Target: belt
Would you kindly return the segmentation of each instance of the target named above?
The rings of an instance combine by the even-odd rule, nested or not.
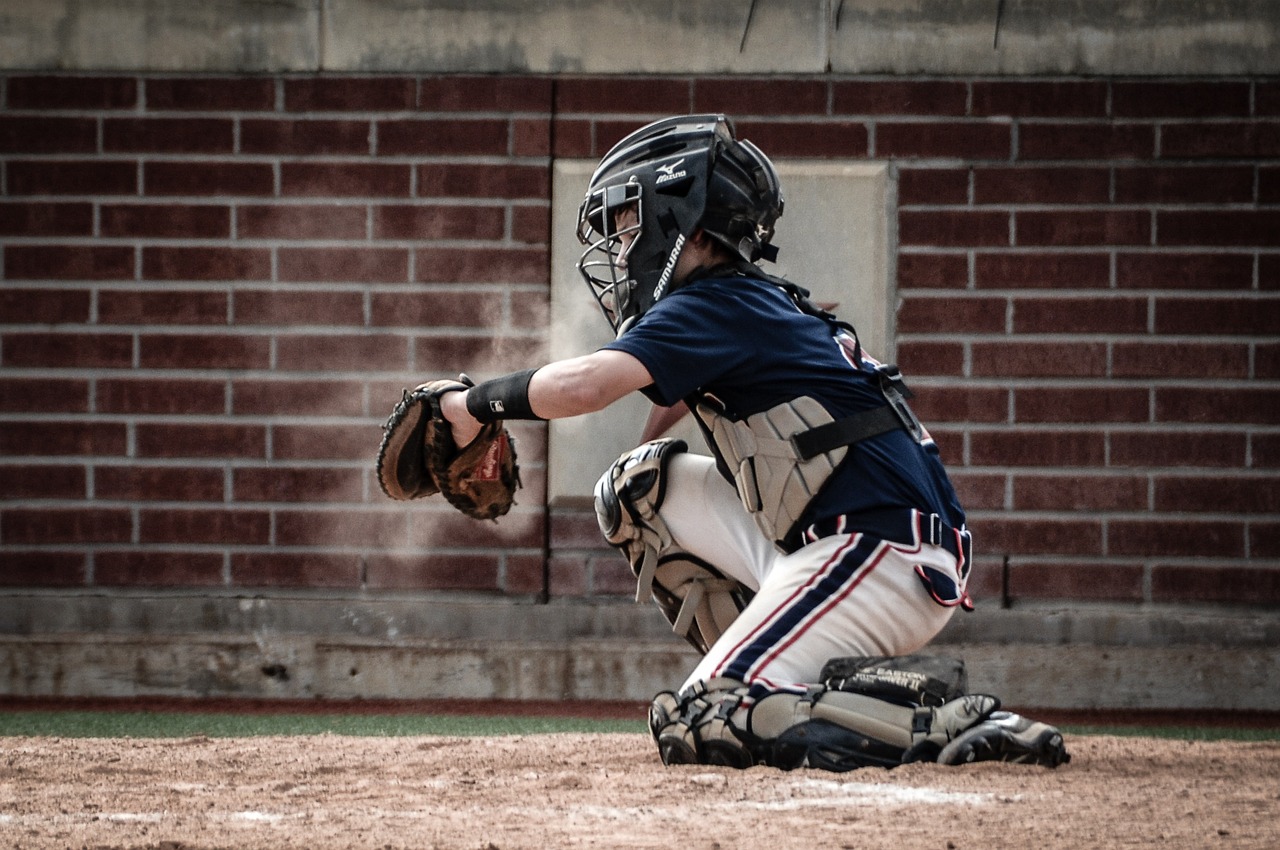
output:
[[[811,542],[836,534],[866,533],[890,541],[907,545],[918,543],[939,545],[955,557],[961,566],[963,576],[971,564],[972,540],[970,532],[965,529],[956,529],[944,522],[939,514],[910,509],[892,509],[845,514],[821,520],[807,527],[802,533],[803,542]]]

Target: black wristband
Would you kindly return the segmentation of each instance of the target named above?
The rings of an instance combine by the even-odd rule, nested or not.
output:
[[[480,383],[468,391],[466,403],[468,411],[475,419],[483,423],[488,423],[503,420],[542,420],[531,409],[528,394],[529,383],[537,369],[529,369]]]

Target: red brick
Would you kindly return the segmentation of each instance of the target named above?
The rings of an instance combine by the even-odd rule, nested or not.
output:
[[[914,387],[915,395],[911,402],[912,408],[927,426],[930,422],[968,422],[999,423],[1009,421],[1009,390],[1005,388],[962,386],[961,385]],[[910,384],[912,375],[908,374],[907,379]]]
[[[109,501],[184,501],[223,502],[225,489],[222,470],[215,468],[193,468],[187,465],[170,467],[101,465],[95,468],[95,495],[97,499]]]
[[[1211,475],[1183,476],[1170,475],[1158,476],[1155,480],[1155,510],[1165,512],[1253,514],[1280,514],[1280,476],[1246,476],[1238,474],[1227,477],[1215,473]]]
[[[1255,82],[1255,110],[1258,115],[1280,115],[1280,83],[1271,80],[1260,79]]]
[[[236,248],[223,246],[209,247],[148,246],[143,248],[143,278],[147,280],[181,281],[224,280],[269,280],[271,275],[270,250],[265,248]]]
[[[937,254],[899,253],[897,261],[898,285],[900,289],[909,288],[936,288],[959,289],[966,288],[969,278],[967,257],[962,254]]]
[[[930,205],[947,204],[968,204],[970,173],[967,169],[944,168],[916,168],[904,167],[899,171],[898,182],[898,201],[900,205],[926,204]]]
[[[1280,389],[1251,387],[1242,385],[1238,387],[1199,388],[1193,393],[1185,389],[1156,387],[1156,419],[1160,422],[1194,422],[1228,424],[1256,423],[1270,425],[1276,424],[1280,407]]]
[[[1262,254],[1258,259],[1258,280],[1259,288],[1265,291],[1273,291],[1280,290],[1280,255]]]
[[[1079,117],[1100,117],[1106,114],[1107,86],[1105,82],[1085,81],[991,81],[979,80],[972,84],[972,114],[977,116],[1050,117],[1062,118]]]
[[[1238,522],[1200,521],[1183,517],[1172,519],[1155,516],[1142,520],[1110,520],[1108,524],[1108,554],[1147,557],[1202,557],[1221,558],[1242,557],[1244,552],[1244,525]]]
[[[362,205],[298,204],[275,205],[239,205],[236,210],[236,234],[241,239],[364,239],[367,234],[367,207]]]
[[[143,324],[226,325],[228,312],[228,295],[224,292],[198,290],[184,291],[141,291],[113,290],[99,293],[98,308],[98,321],[103,324],[135,325]]]
[[[126,379],[104,378],[97,382],[95,401],[96,411],[100,413],[117,414],[193,414],[220,415],[226,412],[225,382],[220,380],[175,380],[159,378]]]
[[[107,152],[168,153],[231,153],[234,145],[234,125],[230,119],[189,118],[108,118],[103,123],[103,149]]]
[[[553,112],[557,114],[570,113],[584,113],[591,116],[601,113],[616,113],[621,108],[633,113],[653,115],[654,118],[637,118],[629,122],[632,130],[637,129],[660,115],[688,114],[692,104],[692,83],[683,79],[610,76],[596,77],[568,77],[557,79]],[[619,135],[603,143],[611,146],[623,136]]]
[[[11,367],[80,368],[130,368],[133,364],[133,337],[125,334],[92,334],[84,333],[68,334],[55,332],[51,333],[6,334],[3,339],[5,365]]]
[[[1114,210],[1080,210],[1030,211],[1017,211],[1015,220],[1016,243],[1021,246],[1148,245],[1151,241],[1151,221],[1149,213],[1144,211]]]
[[[462,297],[457,294],[426,291],[415,291],[410,293],[374,293],[371,297],[371,324],[380,327],[455,327],[486,328],[498,321],[503,314],[503,295],[499,292],[476,293]]]
[[[49,75],[45,76],[15,76],[7,79],[7,104],[9,109],[86,110],[113,110],[134,108],[137,102],[137,85],[132,77],[106,77]]]
[[[544,571],[545,567],[544,557],[539,556],[519,556],[507,555],[505,566],[505,581],[501,590],[510,595],[522,595],[543,594],[545,581]],[[634,592],[634,575],[630,581]],[[630,573],[624,568],[622,572]]]
[[[1015,421],[1022,423],[1142,423],[1150,420],[1150,401],[1148,391],[1144,388],[1102,386],[1089,388],[1019,387],[1014,391]]]
[[[1115,173],[1115,201],[1121,203],[1194,204],[1227,203],[1249,203],[1253,201],[1254,187],[1254,168],[1234,166],[1230,167],[1160,167],[1118,168]]]
[[[274,109],[276,97],[274,80],[267,77],[233,77],[229,78],[147,78],[145,82],[147,107],[148,111],[261,111]]]
[[[1104,564],[1023,563],[1010,565],[1009,591],[1012,599],[1092,600],[1137,602],[1143,599],[1143,569],[1140,565]]]
[[[28,455],[46,457],[78,455],[83,456],[122,456],[127,449],[127,429],[123,424],[92,422],[8,422],[0,431],[0,455],[9,456]]]
[[[142,424],[137,427],[137,452],[140,457],[155,458],[224,458],[228,457],[260,459],[266,456],[266,435],[263,426],[246,424],[229,424],[225,422],[216,424]]]
[[[1250,88],[1247,82],[1224,81],[1220,82],[1188,81],[1117,81],[1112,83],[1112,113],[1119,117],[1143,117],[1246,116],[1250,110]]]
[[[500,373],[527,367],[531,352],[538,351],[544,343],[540,334],[527,339],[510,336],[500,339],[491,333],[480,333],[470,336],[452,333],[447,335],[422,335],[415,337],[411,368],[418,373],[428,372],[446,374],[467,371],[473,374],[489,372]]]
[[[1161,210],[1157,212],[1157,237],[1159,245],[1193,246],[1247,246],[1280,247],[1280,210],[1265,209],[1261,210],[1217,211],[1197,211]]]
[[[416,83],[412,78],[393,77],[312,77],[292,79],[286,78],[284,82],[284,96],[285,108],[291,111],[345,111],[378,112],[411,110],[415,107]]]
[[[271,517],[268,511],[227,510],[217,509],[205,510],[167,508],[163,510],[141,510],[139,516],[140,542],[144,544],[167,543],[189,545],[211,544],[234,545],[265,545],[270,543]]]
[[[138,204],[105,204],[100,207],[101,235],[107,237],[217,238],[230,237],[230,208],[222,205]]]
[[[1029,377],[1104,377],[1106,370],[1106,345],[1102,343],[1035,342],[1010,341],[974,343],[972,349],[972,373],[976,376]]]
[[[277,424],[272,428],[273,446],[273,460],[368,460],[371,436],[378,437],[377,425],[307,425]]]
[[[310,379],[272,379],[266,380],[244,379],[233,382],[231,413],[238,415],[289,415],[297,412],[296,398],[301,394],[309,397],[309,409],[312,415],[348,416],[353,418],[364,414],[363,394],[364,382],[327,379],[320,385]]]
[[[1107,169],[1075,167],[1004,167],[1000,168],[979,168],[974,170],[974,200],[976,204],[1104,204],[1110,201],[1110,175]]]
[[[1161,126],[1161,156],[1166,159],[1179,158],[1240,158],[1263,159],[1280,157],[1280,122],[1242,122],[1170,123]]]
[[[1264,380],[1275,380],[1280,379],[1280,342],[1273,341],[1269,343],[1259,343],[1255,345],[1255,377]]]
[[[377,151],[379,155],[420,155],[503,156],[510,152],[510,126],[507,120],[450,118],[431,120],[384,120],[377,123]]]
[[[503,164],[483,165],[460,163],[446,165],[426,164],[418,166],[418,196],[431,198],[450,197],[471,197],[489,199],[519,199],[530,198],[544,200],[550,198],[550,177],[547,167]]]
[[[405,248],[349,248],[279,248],[278,253],[278,277],[283,281],[353,282],[407,282],[409,275],[408,265],[409,255]]]
[[[369,198],[408,197],[410,193],[411,167],[407,165],[360,162],[330,163],[287,162],[281,164],[281,193],[286,196],[327,197],[364,197]]]
[[[274,502],[279,503],[358,502],[362,499],[364,471],[351,469],[292,467],[273,464],[268,467],[247,467],[234,470],[232,489],[236,503]]]
[[[723,113],[731,116],[741,114],[797,115],[823,115],[827,114],[828,86],[824,80],[811,78],[799,79],[736,77],[700,79],[695,81],[693,89],[693,113]]]
[[[9,413],[88,413],[88,381],[76,379],[34,378],[0,378],[0,410]]]
[[[541,119],[526,119],[514,118],[511,123],[512,142],[511,147],[511,155],[518,157],[549,157],[552,152],[552,125],[549,121]]]
[[[1280,168],[1264,168],[1259,168],[1258,189],[1258,202],[1266,204],[1273,204],[1280,203]]]
[[[388,371],[403,369],[408,359],[408,338],[386,335],[306,334],[282,336],[277,341],[277,368],[285,370]]]
[[[1223,603],[1273,607],[1280,603],[1280,570],[1267,567],[1220,566],[1172,566],[1160,565],[1152,570],[1152,601],[1158,603]]]
[[[986,509],[993,510],[1005,509],[1006,476],[1002,474],[982,473],[972,473],[960,466],[950,470],[950,477],[961,504],[969,511]]]
[[[518,509],[494,522],[477,522],[453,510],[444,509],[428,513],[416,512],[415,517],[409,524],[408,539],[409,546],[425,549],[438,547],[441,541],[448,541],[449,548],[462,548],[491,550],[498,547],[515,548],[541,548],[543,544],[543,518],[540,511],[526,511]],[[596,525],[595,540],[604,543]]]
[[[367,584],[371,590],[438,590],[461,591],[492,591],[498,589],[498,561],[495,556],[481,555],[457,555],[410,557],[384,556],[369,557],[367,564]]]
[[[341,510],[281,509],[274,511],[275,537],[276,545],[291,547],[369,547],[402,546],[407,537],[411,514],[404,510],[369,510],[349,507]]]
[[[516,206],[511,209],[511,231],[510,236],[513,241],[529,244],[548,244],[551,239],[551,211],[548,205],[540,205],[534,206]]]
[[[1118,288],[1145,289],[1165,289],[1242,290],[1253,289],[1253,257],[1245,254],[1151,253],[1121,253],[1116,256],[1116,283]]]
[[[240,152],[248,154],[274,154],[294,156],[344,154],[370,154],[372,149],[372,125],[367,121],[246,119],[245,119],[240,122]]]
[[[1146,334],[1148,327],[1148,304],[1146,299],[1123,297],[1055,298],[1049,297],[1013,298],[1013,333],[1018,334]]]
[[[1280,559],[1280,523],[1251,522],[1249,529],[1249,549],[1251,557],[1258,559],[1266,558],[1273,560]]]
[[[879,122],[876,127],[875,140],[875,156],[901,158],[959,158],[973,160],[1007,160],[1012,153],[1012,138],[1010,125],[1002,123]]]
[[[1086,160],[1151,159],[1155,154],[1155,129],[1149,124],[1103,123],[1054,123],[1024,123],[1019,126],[1018,158],[1030,160]]]
[[[148,550],[144,551],[111,551],[98,553],[95,557],[94,584],[101,586],[140,587],[217,587],[223,585],[223,556],[219,553],[205,553],[177,550],[167,551]]]
[[[71,587],[84,585],[86,574],[85,564],[86,556],[80,553],[50,551],[46,550],[26,551],[6,549],[4,553],[5,570],[0,571],[0,587]]]
[[[0,115],[0,154],[93,153],[97,146],[97,124],[94,118],[67,118],[61,117]]]
[[[598,157],[602,155],[604,148],[595,144],[594,125],[590,120],[568,120],[561,118],[555,118],[552,123],[551,154],[557,157]]]
[[[362,326],[364,322],[364,295],[356,291],[343,291],[327,288],[319,291],[287,290],[237,290],[234,302],[234,324],[255,326],[262,325],[282,326],[299,325]]]
[[[981,517],[969,523],[983,552],[988,554],[1075,556],[1102,555],[1102,531],[1100,522],[1092,520],[1072,520],[1032,519]]]
[[[251,197],[270,196],[275,193],[275,178],[272,165],[265,163],[226,162],[201,161],[198,168],[189,162],[149,161],[144,164],[143,176],[144,194],[151,196],[247,196]]]
[[[1159,334],[1273,336],[1280,327],[1280,298],[1271,297],[1247,298],[1226,295],[1219,297],[1208,296],[1187,298],[1171,297],[1159,297],[1155,303],[1155,332]]]
[[[8,193],[12,196],[33,195],[73,195],[77,196],[132,195],[138,192],[137,166],[135,162],[114,160],[76,161],[70,160],[35,161],[11,161],[6,164]]]
[[[468,75],[450,75],[435,77],[425,77],[419,82],[418,108],[424,110],[462,112],[475,111],[498,112],[551,112],[553,84],[549,78],[514,75],[494,76]]]
[[[1022,467],[1102,467],[1105,453],[1105,441],[1102,432],[1075,430],[973,431],[970,436],[970,464],[975,466]]]
[[[7,545],[32,545],[130,542],[132,532],[132,517],[130,509],[91,508],[85,507],[72,509],[54,508],[24,509],[6,509],[0,512],[0,520],[3,524],[3,538]]]
[[[87,498],[87,475],[85,466],[43,464],[22,465],[6,464],[0,467],[0,499],[11,500],[82,500]]]
[[[29,324],[34,323],[55,324],[88,322],[91,294],[88,290],[14,288],[7,285],[0,289],[0,314],[6,324]]]
[[[1163,378],[1244,378],[1248,376],[1249,350],[1246,344],[1233,345],[1217,343],[1189,343],[1184,340],[1162,342],[1114,343],[1112,355],[1112,377]]]
[[[231,582],[233,586],[249,588],[256,587],[326,588],[354,589],[359,586],[361,557],[356,555],[331,555],[316,553],[289,553],[267,552],[257,553],[233,554],[231,558]]]
[[[13,202],[0,204],[0,236],[38,237],[57,236],[89,236],[93,231],[93,206],[87,203],[73,203]]]
[[[265,369],[270,367],[270,340],[266,337],[229,334],[191,335],[152,333],[142,336],[139,341],[141,367],[149,369]]]
[[[374,237],[382,239],[456,239],[501,240],[505,230],[505,208],[496,206],[489,207],[432,205],[428,206],[389,205],[374,207]]]
[[[9,280],[60,279],[85,280],[105,280],[132,279],[134,275],[134,252],[131,247],[102,245],[9,245],[4,252],[4,277]]]
[[[945,296],[933,298],[912,296],[903,300],[897,315],[898,332],[903,334],[920,333],[969,334],[1004,333],[1006,325],[1007,300],[1003,298]]]
[[[900,211],[898,217],[900,243],[905,246],[979,247],[1006,246],[1010,244],[1010,215],[1003,212],[978,212],[943,210],[939,211]]]
[[[555,598],[568,598],[585,596],[587,592],[588,558],[578,554],[568,555],[556,554],[548,559],[548,586],[551,596]]]
[[[420,248],[415,251],[415,281],[429,283],[522,283],[547,284],[549,274],[549,260],[546,248],[515,248],[467,249],[459,248]]]
[[[1114,431],[1109,436],[1109,465],[1115,467],[1188,467],[1221,468],[1244,467],[1246,455],[1246,436],[1239,433],[1192,432],[1150,429],[1135,431]]]
[[[834,158],[861,157],[868,155],[869,134],[866,125],[855,121],[837,121],[817,123],[809,121],[783,122],[742,122],[737,123],[738,137],[752,141],[772,158],[789,157],[811,157]]]
[[[1121,511],[1126,512],[1148,510],[1148,486],[1145,478],[1132,475],[1046,475],[1018,474],[1013,481],[1013,509],[1019,511],[1067,511],[1091,513]]]
[[[964,374],[964,348],[960,343],[946,342],[920,341],[907,339],[898,341],[897,352],[897,362],[908,376],[942,375],[951,376],[960,376]]]
[[[966,83],[955,81],[920,81],[904,79],[884,81],[856,81],[834,82],[832,86],[832,111],[836,114],[887,115],[895,116],[934,115],[959,116],[965,114],[968,95]]]

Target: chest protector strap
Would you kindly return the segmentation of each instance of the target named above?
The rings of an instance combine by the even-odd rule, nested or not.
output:
[[[695,411],[717,452],[731,473],[744,508],[752,515],[762,532],[779,547],[814,497],[847,454],[848,445],[841,445],[805,458],[795,442],[795,437],[835,422],[830,414],[814,399],[803,396],[740,420],[734,420],[723,414],[709,396],[696,403]]]

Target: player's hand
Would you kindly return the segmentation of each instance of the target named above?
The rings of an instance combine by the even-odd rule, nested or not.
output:
[[[441,412],[450,424],[454,441],[459,448],[467,446],[474,440],[481,430],[481,423],[471,416],[466,406],[467,391],[445,393],[440,399],[440,406]]]

